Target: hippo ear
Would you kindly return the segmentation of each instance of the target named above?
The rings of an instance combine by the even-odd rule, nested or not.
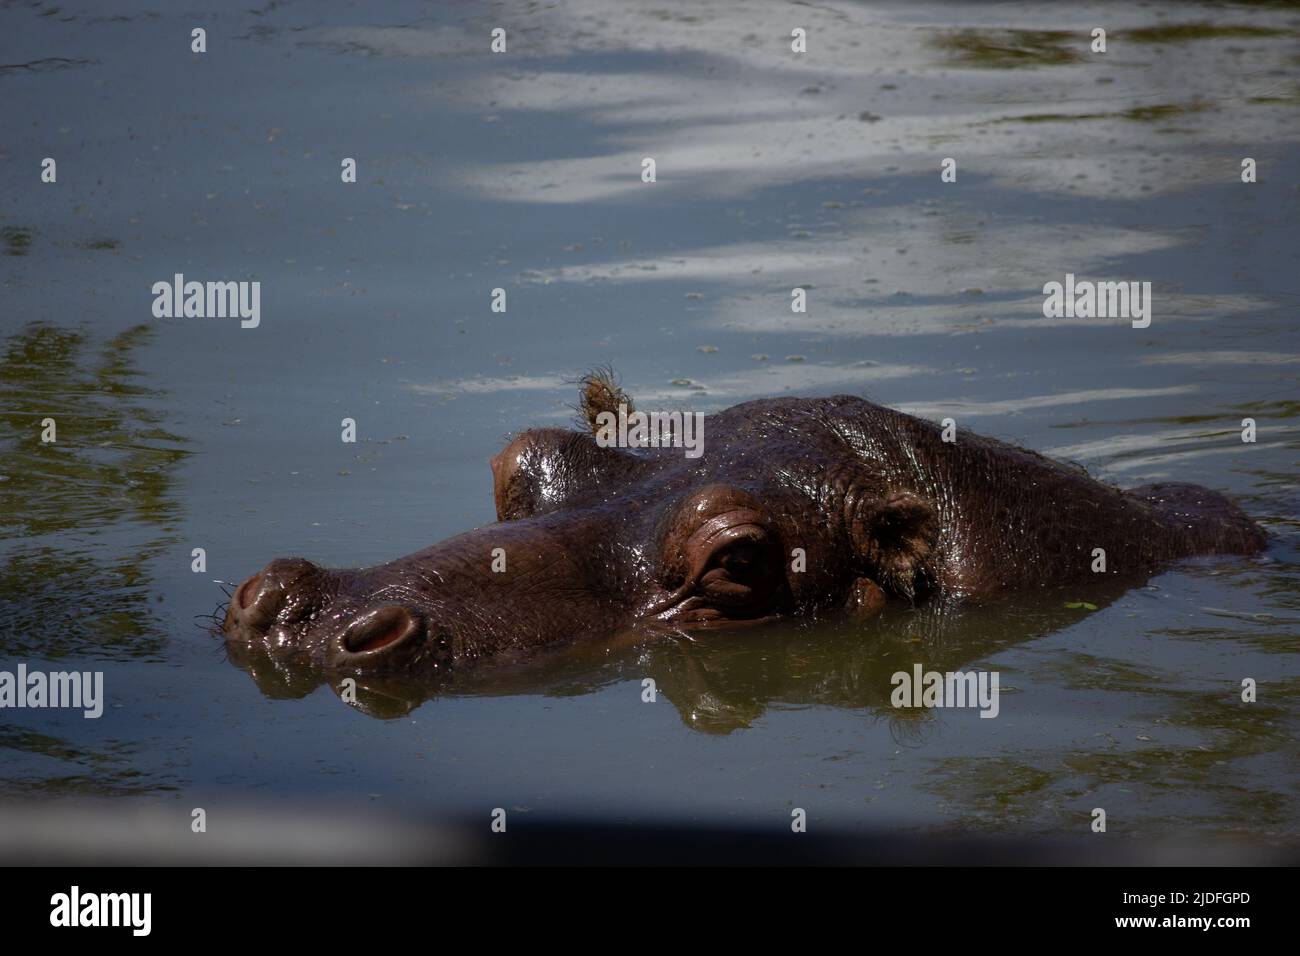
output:
[[[593,433],[598,431],[597,419],[603,412],[618,416],[620,405],[624,406],[625,413],[630,414],[635,410],[631,397],[621,388],[611,367],[602,367],[590,371],[579,380],[580,394],[577,409],[580,423]]]
[[[628,479],[643,463],[621,448],[601,448],[591,436],[584,433],[552,428],[530,430],[520,434],[491,460],[497,517],[502,522],[554,511],[594,497],[602,485],[615,484]]]
[[[850,532],[858,559],[869,575],[888,591],[914,598],[920,578],[936,545],[938,532],[938,516],[931,505],[910,492],[896,492],[884,498],[864,503],[851,520]]]

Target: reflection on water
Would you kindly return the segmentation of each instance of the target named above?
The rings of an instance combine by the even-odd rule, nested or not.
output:
[[[952,65],[1001,69],[1064,65],[1083,61],[1090,52],[1078,31],[1013,29],[991,30],[965,29],[951,33],[939,33],[933,40],[935,47],[947,53]],[[1110,30],[1107,41],[1122,44],[1171,44],[1205,40],[1285,37],[1294,35],[1294,31],[1275,27],[1199,22]]]
[[[0,483],[0,649],[6,656],[131,658],[158,654],[166,635],[151,611],[150,560],[176,541],[174,529],[180,507],[173,488],[176,466],[188,453],[184,440],[164,427],[162,414],[142,401],[157,394],[140,383],[130,355],[151,333],[147,326],[135,326],[96,346],[84,332],[35,323],[4,341],[0,365],[0,445],[6,452]],[[54,419],[55,441],[42,442],[45,419]]]
[[[145,796],[162,794],[179,788],[171,767],[150,767],[158,755],[149,755],[146,741],[114,741],[107,744],[79,743],[65,737],[7,726],[0,728],[0,752],[7,764],[6,773],[0,780],[0,796],[15,798],[90,796]]]
[[[1079,62],[1085,58],[1086,49],[1081,44],[1078,34],[1057,30],[1009,30],[964,30],[948,34],[937,34],[932,41],[936,47],[946,53],[950,62],[957,66],[1009,69],[1042,66],[1054,66]]]
[[[1272,767],[1285,773],[1300,756],[1289,722],[1300,700],[1300,680],[1292,678],[1270,683],[1267,700],[1246,705],[1225,686],[1200,690],[1171,686],[1173,682],[1080,653],[1060,663],[1065,685],[1140,696],[1159,711],[1150,718],[1150,732],[1171,739],[1165,744],[1145,732],[1137,737],[1138,746],[1109,734],[1079,733],[1079,744],[1068,749],[1022,750],[1017,757],[951,756],[937,762],[926,785],[952,805],[952,825],[963,830],[1003,830],[1010,827],[1085,832],[1098,794],[1113,794],[1111,807],[1128,805],[1135,794],[1144,794],[1145,809],[1110,822],[1135,835],[1213,833],[1225,838],[1249,832],[1270,841],[1295,836],[1295,800],[1274,785],[1271,776],[1248,772],[1249,767]],[[1174,802],[1183,809],[1172,819],[1149,811],[1150,803]],[[1293,630],[1288,652],[1300,652]],[[1225,827],[1224,820],[1240,821]]]
[[[1049,447],[1043,451],[1053,457],[1080,461],[1090,465],[1103,465],[1113,477],[1136,471],[1146,476],[1174,476],[1176,467],[1196,459],[1237,456],[1241,450],[1232,441],[1240,437],[1242,421],[1248,417],[1256,422],[1256,446],[1282,450],[1300,449],[1300,404],[1293,402],[1266,402],[1241,403],[1216,415],[1183,415],[1111,422],[1115,426],[1141,426],[1140,430],[1126,432],[1118,431],[1105,438],[1074,444]],[[1262,513],[1256,508],[1253,516],[1267,526],[1273,521],[1285,520],[1285,512]],[[1280,492],[1290,483],[1271,482]],[[1205,364],[1216,364],[1212,356]],[[1099,422],[1090,420],[1089,425],[1095,427]],[[1056,427],[1071,427],[1069,422]]]

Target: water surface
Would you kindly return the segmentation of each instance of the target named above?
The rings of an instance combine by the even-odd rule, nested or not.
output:
[[[1111,832],[1257,844],[1295,841],[1299,826],[1300,575],[1299,535],[1300,13],[1288,5],[653,4],[578,1],[561,6],[304,3],[181,13],[159,3],[41,3],[0,8],[0,575],[0,662],[105,671],[106,715],[6,710],[0,723],[5,797],[100,795],[209,806],[250,795],[279,805],[320,797],[439,814],[593,815],[787,826],[791,807],[842,827],[1036,834],[1087,832],[1092,807],[1107,807]],[[1230,492],[1274,537],[1264,558],[1188,562],[1130,591],[1051,594],[951,616],[897,609],[864,627],[833,619],[713,637],[581,647],[526,668],[476,675],[449,689],[373,685],[349,708],[325,685],[239,670],[195,623],[224,599],[213,579],[240,580],[278,554],[349,567],[387,560],[493,518],[487,460],[516,429],[569,422],[575,374],[609,361],[642,407],[717,409],[758,396],[851,393],[1075,461],[1122,487],[1170,478]],[[913,663],[1000,671],[1002,712],[894,710],[888,675]],[[1041,286],[1066,275],[1152,282],[1157,300],[1150,329],[1104,319],[1043,319]],[[174,275],[262,282],[262,322],[152,318],[150,286]],[[508,54],[485,52],[494,26],[508,28]],[[340,158],[358,158],[358,183],[339,183]],[[792,27],[809,30],[809,54],[790,53]],[[341,418],[358,420],[359,444],[339,442]],[[1108,52],[1088,52],[1092,27],[1108,28]],[[806,316],[789,311],[794,286],[810,290]],[[208,53],[189,52],[193,26],[207,26]],[[41,445],[39,420],[58,420],[59,442]],[[42,157],[57,158],[58,183],[39,183]],[[1259,681],[1258,703],[1240,703],[1241,678]],[[940,183],[942,158],[957,158],[958,182]],[[1259,182],[1239,181],[1244,156],[1257,160]],[[494,287],[508,289],[508,312],[489,311]],[[644,156],[657,159],[658,182],[640,182]],[[1256,419],[1258,442],[1240,442],[1242,418]],[[647,675],[662,689],[656,704],[641,701]],[[191,572],[191,549],[202,547],[208,572]]]

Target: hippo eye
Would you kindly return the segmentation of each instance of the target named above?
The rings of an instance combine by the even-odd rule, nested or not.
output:
[[[762,556],[758,547],[753,542],[743,542],[726,550],[719,560],[720,565],[730,574],[741,576],[752,573]]]
[[[781,584],[778,564],[774,559],[774,542],[765,534],[755,534],[725,544],[710,556],[706,570],[700,578],[697,593],[715,607],[736,611],[769,602]]]
[[[672,620],[701,622],[728,619],[748,619],[761,616],[787,593],[781,547],[770,517],[760,507],[735,490],[712,488],[690,500],[696,503],[685,509],[691,531],[672,538],[666,543],[663,585],[669,593],[645,610],[652,615],[667,613]],[[721,509],[718,504],[731,505]]]

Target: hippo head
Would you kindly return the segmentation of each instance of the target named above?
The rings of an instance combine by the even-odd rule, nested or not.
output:
[[[301,660],[329,672],[446,672],[489,657],[498,658],[620,630],[639,622],[669,628],[719,627],[839,606],[870,613],[891,594],[911,598],[927,587],[927,562],[940,522],[932,505],[900,486],[862,418],[876,407],[856,398],[766,400],[739,405],[704,419],[702,454],[687,454],[685,428],[655,448],[608,447],[599,430],[629,400],[607,375],[585,378],[580,410],[592,429],[535,429],[518,434],[491,462],[498,521],[390,563],[360,570],[327,570],[300,558],[277,559],[233,590],[222,628],[229,647],[280,661]]]

